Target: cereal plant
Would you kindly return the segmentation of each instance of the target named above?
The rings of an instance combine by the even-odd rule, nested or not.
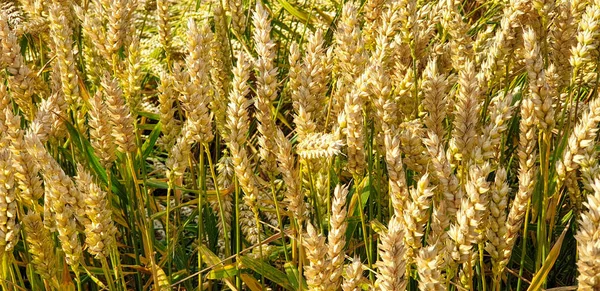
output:
[[[600,174],[598,128],[600,121],[600,0],[14,0],[0,0],[0,290],[467,290],[600,290]]]

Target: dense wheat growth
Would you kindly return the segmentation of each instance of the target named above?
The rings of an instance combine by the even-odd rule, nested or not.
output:
[[[470,290],[600,290],[600,95],[600,0],[32,0],[0,0],[0,290]]]

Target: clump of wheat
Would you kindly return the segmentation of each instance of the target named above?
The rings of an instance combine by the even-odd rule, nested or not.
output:
[[[226,1],[118,0],[62,1],[0,1],[0,255],[0,289],[52,290],[61,288],[126,290],[149,288],[211,289],[408,290],[519,290],[575,286],[585,291],[598,289],[598,162],[600,0],[356,1]],[[564,246],[577,240],[577,249]]]

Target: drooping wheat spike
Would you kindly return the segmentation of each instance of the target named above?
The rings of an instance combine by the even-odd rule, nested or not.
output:
[[[436,244],[422,247],[418,252],[418,256],[416,258],[417,271],[419,275],[419,290],[430,291],[440,291],[447,290],[444,284],[445,279],[442,274],[443,254],[443,247],[441,242],[437,242]]]
[[[600,181],[596,176],[592,185],[593,192],[587,196],[587,202],[583,202],[587,210],[582,213],[579,220],[579,229],[575,237],[577,241],[578,260],[577,265],[579,273],[578,280],[578,290],[598,290],[600,287],[600,263],[598,259],[600,252]]]
[[[68,104],[72,105],[79,103],[79,93],[77,68],[77,64],[75,63],[72,37],[73,31],[63,8],[58,3],[54,3],[50,8],[50,21],[51,35],[54,43],[53,47],[55,51],[56,58],[55,62],[59,69],[62,87],[62,91]]]
[[[226,124],[227,96],[230,90],[231,80],[230,74],[231,68],[231,53],[228,42],[227,26],[225,13],[220,1],[216,1],[216,6],[213,11],[213,15],[215,30],[211,44],[210,54],[211,74],[212,85],[214,92],[214,97],[211,103],[211,109],[215,116],[215,122],[220,134],[224,137],[227,135]]]
[[[332,97],[333,101],[332,116],[336,116],[339,112],[344,110],[344,105],[346,97],[352,88],[356,78],[362,74],[364,64],[366,63],[366,57],[364,51],[364,43],[358,21],[358,16],[356,4],[352,1],[349,1],[344,4],[338,26],[334,36],[336,46],[334,51],[335,63],[335,70],[338,77],[336,81],[336,86]]]
[[[437,59],[430,59],[423,73],[423,79],[421,83],[421,91],[423,95],[422,107],[427,112],[427,116],[425,117],[423,122],[429,132],[430,130],[439,137],[445,137],[445,131],[443,122],[446,117],[446,112],[447,102],[446,91],[448,83],[444,75],[439,73],[437,67]]]
[[[37,202],[42,196],[44,192],[41,181],[38,175],[39,167],[28,153],[24,147],[23,132],[20,127],[21,121],[20,116],[12,114],[9,109],[5,109],[4,114],[4,123],[6,126],[5,136],[10,142],[8,147],[12,153],[14,175],[19,189],[17,196],[21,202],[33,208],[37,206]],[[0,123],[2,123],[1,118]]]
[[[247,109],[249,101],[246,97],[250,90],[248,82],[250,71],[250,65],[244,52],[239,52],[238,55],[237,65],[234,69],[234,78],[232,84],[232,90],[230,94],[230,101],[227,112],[228,117],[227,124],[229,135],[227,142],[235,169],[237,179],[241,187],[245,194],[244,200],[251,210],[256,212],[256,202],[259,195],[259,190],[254,179],[254,175],[246,150],[246,145],[247,135],[249,128],[249,117]]]
[[[58,270],[57,265],[57,260],[54,243],[50,231],[45,226],[39,213],[31,211],[21,219],[25,231],[28,250],[32,258],[30,262],[34,267],[34,271],[39,274],[43,278],[47,280],[54,278]]]
[[[388,225],[388,231],[381,235],[381,239],[378,247],[380,254],[380,259],[377,263],[378,270],[377,279],[377,283],[381,291],[382,290],[388,291],[395,290],[405,290],[407,282],[405,277],[406,269],[406,265],[404,259],[405,247],[403,242],[404,232],[402,228],[402,224],[399,217],[393,215]]]
[[[83,201],[73,182],[64,172],[57,163],[44,148],[38,137],[29,131],[25,136],[25,142],[26,148],[30,155],[37,161],[44,179],[45,193],[44,201],[49,203],[50,210],[54,217],[59,240],[66,257],[67,263],[75,270],[79,265],[82,254],[82,248],[78,236],[76,219],[81,222],[85,221],[84,208]],[[46,218],[52,217],[44,214]]]
[[[402,222],[404,223],[404,240],[406,247],[405,257],[408,263],[414,262],[417,252],[422,246],[422,238],[425,233],[425,229],[428,219],[428,210],[431,205],[431,197],[434,195],[433,190],[429,185],[429,176],[426,172],[417,182],[417,186],[409,191],[411,199],[407,201],[404,209]]]
[[[276,153],[276,146],[272,137],[276,135],[276,128],[271,107],[277,96],[278,87],[277,76],[277,69],[275,66],[275,60],[276,56],[275,43],[270,39],[271,25],[268,12],[260,1],[257,1],[253,17],[254,30],[253,37],[255,44],[255,48],[258,56],[255,67],[257,72],[256,88],[256,99],[253,101],[256,108],[255,114],[258,121],[257,128],[260,134],[258,138],[258,143],[260,147],[259,151],[262,162],[261,166],[268,175],[277,174],[275,151]]]
[[[112,124],[104,120],[109,114],[107,106],[103,100],[101,91],[97,91],[90,100],[91,107],[89,111],[89,118],[88,122],[90,129],[90,136],[91,144],[102,165],[106,169],[110,168],[111,163],[116,159],[115,150],[116,152],[116,147],[112,133]]]
[[[582,158],[586,148],[594,143],[598,131],[597,127],[600,120],[600,98],[597,97],[589,102],[587,111],[582,114],[581,118],[574,128],[568,139],[566,147],[561,158],[557,161],[556,165],[559,187],[574,176],[574,172],[580,167],[576,162]],[[579,197],[573,197],[578,205]]]
[[[366,279],[362,276],[364,267],[359,258],[353,258],[350,263],[346,266],[342,284],[341,287],[343,291],[357,291],[361,290],[360,284]]]
[[[477,145],[479,139],[477,133],[477,128],[478,124],[481,93],[476,78],[475,65],[472,61],[467,60],[463,68],[460,72],[458,82],[460,86],[457,97],[455,112],[454,129],[452,136],[455,148],[455,158],[462,162],[463,170],[466,170],[465,165],[469,163],[473,151]]]
[[[300,188],[302,186],[298,183],[299,179],[299,174],[295,159],[292,152],[292,145],[291,143],[281,130],[278,130],[276,140],[278,147],[278,160],[279,170],[282,174],[282,178],[286,186],[285,199],[288,203],[287,210],[293,214],[295,219],[302,225],[301,223],[304,219],[305,209],[304,198]]]
[[[537,175],[535,165],[537,159],[536,142],[537,137],[536,130],[534,104],[531,97],[526,95],[521,102],[521,118],[519,126],[519,143],[517,151],[517,155],[519,160],[518,185],[518,189],[509,211],[506,223],[506,233],[504,237],[506,244],[505,249],[501,251],[502,259],[497,266],[497,272],[502,273],[510,258],[513,247],[521,228],[526,212],[528,211],[527,206],[533,192]]]
[[[115,235],[117,230],[111,217],[112,211],[106,194],[94,181],[91,175],[80,165],[78,164],[76,181],[86,205],[85,211],[89,221],[85,226],[87,251],[97,258],[108,257],[112,248],[116,247]]]
[[[172,35],[170,21],[169,4],[169,0],[156,0],[157,9],[156,11],[157,15],[156,15],[160,40],[160,42],[166,54],[168,55],[171,53],[171,49]]]
[[[596,49],[598,48],[600,33],[600,3],[595,2],[593,5],[588,5],[579,23],[578,31],[576,36],[577,42],[575,46],[571,50],[570,64],[573,68],[572,82],[573,81],[580,77],[582,68],[584,70],[586,65],[596,59],[597,55]]]
[[[541,54],[539,45],[534,31],[530,26],[524,30],[523,36],[524,42],[525,60],[529,81],[529,92],[532,96],[532,100],[534,103],[535,113],[538,127],[543,131],[546,132],[553,129],[555,122],[554,118],[555,114],[553,109],[552,98],[549,94],[550,89],[545,76],[543,56]]]
[[[0,150],[0,255],[3,256],[12,253],[12,251],[19,238],[19,229],[20,227],[17,223],[17,204],[15,190],[14,172],[13,171],[11,155],[10,151],[6,149]]]
[[[345,252],[344,248],[346,243],[345,236],[347,225],[346,197],[348,193],[348,187],[337,185],[334,191],[331,213],[330,220],[330,230],[328,234],[328,256],[330,260],[330,264],[329,268],[330,272],[329,277],[329,285],[331,289],[338,289],[341,283],[341,278],[345,256]]]
[[[323,287],[327,285],[329,279],[327,270],[330,266],[329,260],[327,260],[327,248],[325,244],[325,237],[317,233],[317,231],[309,221],[306,227],[307,232],[303,242],[302,240],[305,249],[306,257],[310,263],[304,266],[304,275],[306,279],[306,282],[310,290],[327,290]]]
[[[389,193],[394,212],[397,217],[402,217],[405,201],[407,201],[409,195],[404,167],[402,161],[402,157],[400,149],[400,140],[398,136],[392,136],[391,132],[385,134],[385,142],[386,154],[385,158],[389,180]]]
[[[503,254],[501,253],[506,247],[506,243],[504,240],[507,228],[505,224],[506,222],[508,202],[508,196],[510,189],[507,180],[507,171],[503,168],[499,168],[496,172],[495,182],[490,187],[490,207],[489,227],[486,232],[486,236],[487,240],[485,248],[492,258],[492,271],[495,280],[499,279],[502,270],[501,269],[499,263],[502,259]]]
[[[158,97],[160,114],[161,130],[163,134],[161,138],[161,144],[165,149],[169,149],[180,132],[180,126],[178,121],[175,116],[177,109],[174,105],[176,99],[174,86],[172,77],[166,74],[161,74],[161,82],[158,87]]]
[[[134,129],[134,120],[131,115],[130,110],[123,97],[122,91],[118,84],[117,80],[109,77],[105,77],[102,82],[102,86],[105,90],[106,102],[109,114],[109,121],[112,126],[112,131],[111,133],[115,140],[119,151],[123,153],[133,153],[136,149],[136,140]]]
[[[341,140],[336,139],[333,134],[325,133],[310,133],[297,145],[296,150],[299,156],[304,159],[319,159],[324,158],[329,159],[341,153],[341,149],[344,144]]]
[[[356,80],[352,90],[346,96],[344,104],[344,110],[346,117],[346,129],[345,127],[348,162],[347,167],[351,174],[359,176],[363,174],[366,164],[364,148],[365,144],[365,138],[364,121],[363,108],[365,104],[365,99],[368,97],[367,90],[366,74],[364,74]]]

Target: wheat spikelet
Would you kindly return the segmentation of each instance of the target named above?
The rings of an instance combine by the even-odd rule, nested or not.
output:
[[[376,284],[378,284],[380,290],[390,291],[393,290],[404,290],[407,283],[405,279],[406,267],[404,260],[405,247],[403,241],[404,232],[402,229],[400,219],[399,217],[393,216],[388,225],[388,230],[386,234],[381,235],[381,240],[378,246],[380,254],[380,261],[377,262],[378,271]]]
[[[344,104],[344,109],[346,117],[345,119],[346,124],[345,128],[347,149],[348,164],[347,166],[350,173],[358,176],[362,175],[366,164],[364,150],[365,140],[363,108],[365,104],[365,98],[368,97],[367,91],[366,74],[364,74],[357,79],[353,89],[346,96]],[[343,128],[341,124],[339,128]]]
[[[299,173],[296,167],[295,160],[292,154],[292,146],[290,141],[285,136],[281,130],[277,130],[277,137],[276,141],[278,146],[278,160],[279,170],[282,174],[282,178],[286,186],[285,199],[288,203],[287,209],[293,214],[295,219],[302,225],[301,223],[304,218],[305,211],[304,206],[304,199],[298,182],[299,178]]]
[[[156,16],[161,45],[166,53],[169,54],[171,50],[172,35],[171,28],[169,21],[170,21],[169,8],[169,0],[156,0],[157,9],[156,11],[157,15]]]
[[[582,156],[586,148],[593,144],[593,142],[597,135],[597,126],[600,121],[600,98],[597,97],[589,102],[587,111],[582,114],[581,118],[574,128],[568,139],[567,144],[562,156],[556,163],[556,168],[558,179],[558,190],[564,184],[566,185],[576,204],[579,204],[580,197],[576,195],[574,187],[572,185],[574,177],[574,173],[580,166],[576,163],[584,156]]]
[[[70,178],[64,172],[57,163],[44,148],[37,136],[30,132],[25,135],[25,144],[28,152],[38,163],[44,178],[45,194],[44,200],[49,204],[49,210],[51,210],[52,216],[43,215],[47,218],[54,217],[59,238],[62,248],[65,253],[67,262],[75,270],[80,262],[82,254],[82,248],[78,236],[75,218],[80,221],[84,221],[83,202],[78,191]]]
[[[499,276],[503,269],[499,263],[503,257],[502,250],[506,249],[506,243],[504,240],[507,229],[505,224],[507,213],[509,186],[507,182],[507,171],[503,168],[501,168],[496,171],[496,175],[494,183],[490,187],[490,207],[489,227],[486,232],[487,241],[485,248],[492,258],[492,271],[495,276]]]
[[[14,32],[10,30],[5,13],[0,12],[0,44],[2,56],[0,59],[0,68],[6,68],[9,74],[7,77],[13,100],[18,104],[22,111],[26,113],[26,117],[31,120],[35,113],[36,109],[33,102],[33,95],[39,90],[40,84],[43,84],[36,75],[26,63],[24,59],[21,55],[21,48]]]
[[[229,134],[227,143],[231,154],[237,178],[239,183],[245,194],[244,201],[251,210],[256,213],[256,204],[259,194],[259,190],[254,179],[254,175],[245,149],[246,137],[248,130],[249,118],[247,110],[248,104],[246,97],[250,89],[248,82],[250,66],[244,53],[239,52],[237,64],[234,70],[234,77],[230,97],[230,101],[227,112],[228,117],[227,126],[229,130]]]
[[[419,290],[428,291],[439,291],[446,290],[446,286],[443,284],[444,278],[441,272],[442,268],[443,258],[440,254],[444,252],[441,248],[441,243],[437,243],[430,246],[425,246],[419,249],[416,259],[417,270],[419,275]]]
[[[54,3],[50,8],[51,35],[54,42],[54,48],[56,56],[56,62],[59,69],[63,93],[67,102],[72,105],[77,104],[79,97],[78,76],[73,51],[72,39],[71,39],[73,32],[64,10],[58,3]]]
[[[335,138],[332,134],[326,133],[310,133],[298,144],[296,150],[299,156],[304,159],[317,159],[326,158],[328,159],[340,154],[343,143],[342,141]]]
[[[246,26],[246,16],[244,12],[243,2],[234,0],[226,0],[225,3],[226,4],[225,8],[230,14],[231,20],[231,24],[233,29],[237,34],[242,35],[245,30]]]
[[[332,112],[333,116],[343,110],[346,96],[353,87],[355,80],[363,71],[362,67],[366,62],[366,57],[364,51],[364,43],[361,31],[358,25],[358,21],[357,8],[354,2],[350,1],[345,3],[342,9],[342,14],[336,31],[334,37],[336,46],[334,51],[335,63],[334,69],[338,75],[335,92],[333,94],[333,105]]]
[[[304,266],[304,273],[306,280],[306,282],[310,290],[325,290],[329,279],[327,270],[331,266],[327,259],[327,248],[325,244],[325,237],[317,233],[317,232],[310,222],[307,223],[306,231],[307,230],[306,236],[302,242],[304,246],[309,265]]]
[[[357,291],[361,290],[360,285],[365,279],[362,274],[364,267],[359,258],[353,258],[350,263],[346,265],[343,281],[341,287],[343,291]]]
[[[111,249],[116,247],[115,234],[117,230],[112,220],[111,215],[110,203],[107,198],[107,194],[94,182],[92,176],[79,164],[76,170],[78,174],[76,178],[77,185],[86,204],[85,212],[89,220],[85,227],[87,251],[97,258],[108,257]]]
[[[322,29],[317,29],[314,33],[309,36],[303,61],[301,76],[309,79],[304,79],[309,93],[303,101],[307,112],[317,121],[325,117],[325,110],[327,102],[325,96],[327,92],[328,77],[331,72],[332,68],[331,54],[332,54],[331,48],[325,49],[324,32]]]
[[[550,51],[550,62],[556,66],[559,77],[558,87],[562,87],[569,82],[571,67],[569,60],[571,54],[570,50],[575,44],[576,25],[572,11],[572,5],[571,1],[563,1],[557,4],[555,11],[555,20],[549,29],[549,44],[552,49]]]
[[[277,97],[277,69],[275,66],[275,60],[276,54],[274,42],[270,39],[271,25],[268,13],[263,6],[262,1],[257,1],[253,17],[254,30],[253,37],[255,44],[255,48],[258,55],[255,66],[257,73],[256,88],[256,97],[254,104],[257,110],[255,114],[258,121],[257,128],[260,134],[258,138],[258,143],[260,147],[259,153],[262,161],[261,166],[268,175],[277,174],[276,159],[275,155],[276,147],[274,141],[270,138],[276,135],[276,126],[272,116],[272,103]]]
[[[586,149],[586,150],[581,159],[576,162],[580,167],[581,177],[581,181],[583,185],[585,190],[591,193],[593,192],[593,188],[594,178],[600,174],[600,167],[598,163],[598,155],[594,147],[590,145]]]
[[[37,206],[37,201],[42,197],[43,193],[42,183],[38,175],[39,167],[28,153],[24,147],[23,132],[20,127],[21,119],[17,116],[13,115],[9,109],[5,109],[5,124],[8,128],[5,132],[5,136],[10,142],[9,148],[12,153],[14,176],[17,182],[19,190],[17,195],[21,202],[29,206],[33,207]]]
[[[445,136],[445,130],[443,127],[443,122],[446,116],[446,109],[447,103],[445,94],[448,83],[444,75],[443,75],[438,72],[436,59],[430,59],[423,73],[423,79],[421,83],[421,91],[423,95],[422,107],[426,110],[427,114],[423,122],[429,132],[430,130],[439,137]]]
[[[502,273],[509,259],[518,234],[520,231],[527,208],[528,202],[531,197],[535,184],[536,174],[535,163],[537,158],[536,145],[536,141],[537,135],[535,129],[535,111],[533,102],[530,97],[526,97],[521,102],[521,120],[519,126],[520,131],[519,138],[519,143],[517,155],[519,159],[518,188],[515,198],[512,203],[506,222],[506,233],[504,237],[506,244],[505,248],[502,252],[502,260],[497,264],[498,268],[497,272]]]
[[[0,151],[0,255],[4,256],[11,253],[19,238],[19,230],[20,226],[17,223],[17,204],[15,192],[15,184],[13,172],[11,154],[9,150],[5,149]]]
[[[463,165],[468,164],[473,151],[478,144],[477,126],[478,122],[478,117],[480,105],[480,93],[475,73],[474,63],[471,61],[467,61],[459,74],[459,78],[458,82],[460,87],[457,97],[456,110],[455,108],[454,130],[452,134],[455,147],[455,158],[463,163]]]
[[[486,224],[485,218],[489,209],[488,206],[487,193],[489,186],[485,179],[490,171],[488,163],[481,166],[474,166],[470,169],[468,179],[465,185],[465,196],[457,213],[457,219],[456,224],[451,225],[448,232],[455,245],[451,254],[454,261],[460,264],[468,263],[472,254],[472,245],[480,242],[483,238],[482,232],[484,231]],[[472,270],[466,270],[468,274]]]
[[[161,82],[158,88],[159,93],[158,97],[160,114],[161,130],[163,134],[161,138],[162,146],[166,149],[170,148],[178,135],[180,130],[180,126],[174,115],[177,110],[174,106],[175,99],[175,91],[173,87],[173,81],[171,77],[166,74],[161,74]]]
[[[95,152],[104,168],[110,168],[110,165],[116,158],[115,152],[116,148],[112,134],[112,125],[104,121],[104,119],[109,113],[107,106],[103,101],[101,91],[97,91],[90,100],[89,118],[88,122],[90,129],[90,136],[91,144]]]
[[[600,32],[599,34],[600,18],[600,6],[596,4],[588,6],[579,23],[578,32],[576,36],[577,43],[571,50],[570,64],[573,68],[573,73],[572,80],[580,77],[581,71],[585,66],[595,58],[599,40]]]
[[[123,98],[122,91],[116,80],[109,77],[105,77],[102,83],[102,85],[105,91],[107,108],[108,108],[109,116],[112,129],[111,133],[119,150],[124,153],[133,153],[136,149],[136,145],[134,129],[134,120],[131,115],[129,107],[125,102]]]
[[[54,277],[58,271],[57,264],[57,260],[55,252],[55,248],[50,231],[44,227],[44,224],[40,215],[35,212],[30,212],[21,218],[26,235],[27,247],[32,258],[31,263],[34,267],[35,272],[39,274],[43,278],[48,280]]]
[[[552,96],[549,96],[549,91],[550,89],[546,79],[545,73],[543,69],[544,63],[536,37],[534,30],[529,26],[524,32],[523,36],[524,40],[525,59],[529,80],[529,92],[532,96],[532,100],[534,103],[535,112],[538,123],[538,127],[542,130],[547,132],[555,127],[554,114],[552,100]]]
[[[593,193],[588,196],[587,200],[584,204],[588,210],[582,213],[579,222],[579,229],[576,236],[577,242],[578,260],[577,264],[579,273],[578,280],[578,290],[597,290],[600,286],[600,265],[597,259],[600,254],[600,245],[599,241],[600,233],[600,215],[599,211],[600,207],[600,181],[596,176],[592,185]]]
[[[341,278],[345,256],[344,248],[346,243],[345,236],[347,225],[346,217],[347,213],[345,208],[346,202],[346,197],[348,193],[348,187],[337,185],[334,191],[330,220],[330,230],[328,236],[328,256],[330,260],[329,270],[330,270],[329,280],[330,288],[335,289],[339,288],[341,282]]]
[[[226,246],[229,242],[224,242],[224,233],[230,229],[233,207],[233,197],[232,193],[233,189],[233,178],[235,174],[231,158],[228,156],[223,156],[216,165],[217,171],[217,183],[216,187],[219,187],[219,193],[221,197],[223,205],[223,217],[225,221],[223,221],[221,215],[217,215],[221,210],[218,201],[210,201],[210,205],[219,220],[218,219],[217,226],[219,233],[219,238],[218,242],[221,252],[225,251]]]
[[[416,188],[410,189],[409,193],[411,198],[406,204],[404,209],[402,222],[404,223],[404,240],[406,247],[405,257],[408,263],[415,261],[416,252],[422,247],[422,238],[425,233],[425,227],[428,219],[427,214],[431,204],[431,198],[433,195],[433,189],[429,187],[429,174],[424,174],[419,180]]]
[[[385,156],[389,180],[389,186],[390,188],[389,193],[395,216],[401,217],[403,214],[404,204],[407,200],[409,195],[407,185],[406,178],[402,161],[400,149],[400,139],[396,136],[392,137],[390,132],[385,137],[386,156]]]
[[[508,122],[513,116],[514,109],[516,105],[511,105],[513,100],[514,92],[508,92],[508,94],[500,93],[493,98],[490,102],[491,103],[488,110],[490,111],[490,123],[483,128],[483,133],[481,139],[481,161],[488,161],[492,159],[499,159],[500,154],[502,134],[508,129]]]
[[[131,39],[131,42],[128,48],[127,62],[126,67],[126,77],[123,78],[123,92],[128,104],[135,115],[142,110],[142,105],[141,84],[142,74],[141,70],[142,64],[142,58],[140,48],[140,38],[134,35]]]
[[[211,109],[215,116],[216,126],[220,134],[224,137],[227,135],[226,126],[226,121],[227,99],[230,88],[231,80],[229,73],[231,70],[231,54],[228,43],[227,26],[225,13],[221,5],[221,1],[217,1],[215,9],[214,7],[213,15],[215,30],[211,44],[210,57],[211,68],[210,73],[212,82],[212,86],[214,90],[214,97],[211,103]]]

